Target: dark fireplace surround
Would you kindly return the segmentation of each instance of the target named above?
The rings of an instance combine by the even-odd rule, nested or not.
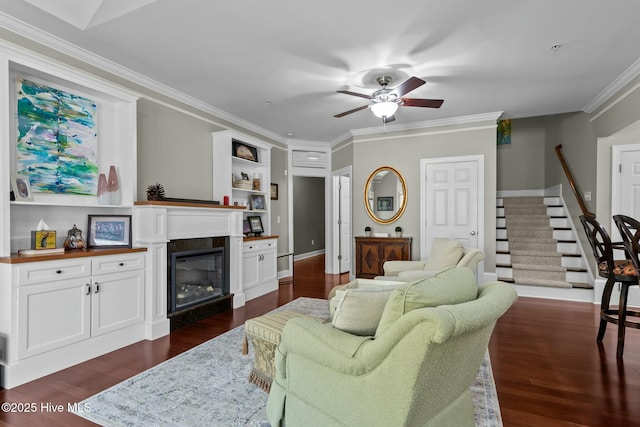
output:
[[[218,313],[232,309],[233,296],[230,292],[230,249],[228,237],[206,237],[202,238],[181,239],[171,240],[167,245],[167,310],[171,331]]]

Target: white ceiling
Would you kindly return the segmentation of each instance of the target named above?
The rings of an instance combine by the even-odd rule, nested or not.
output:
[[[223,2],[207,0],[0,0],[0,24],[103,66],[129,78],[162,87],[181,98],[275,138],[336,143],[352,130],[382,126],[368,109],[337,119],[333,115],[368,103],[366,99],[335,93],[341,89],[370,94],[378,88],[374,78],[383,73],[396,77],[396,85],[411,75],[429,82],[406,96],[417,98],[438,98],[446,100],[440,109],[400,107],[392,126],[401,128],[424,122],[503,111],[506,119],[578,111],[591,111],[613,92],[640,72],[640,3],[636,0],[411,0],[384,2],[377,0],[325,0],[321,2],[285,0],[239,0]]]

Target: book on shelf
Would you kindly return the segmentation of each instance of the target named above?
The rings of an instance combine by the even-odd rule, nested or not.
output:
[[[62,247],[60,248],[38,249],[24,249],[18,250],[18,254],[21,255],[36,255],[57,254],[64,253],[66,248]]]

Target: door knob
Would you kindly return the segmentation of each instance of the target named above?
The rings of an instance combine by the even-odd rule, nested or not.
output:
[[[470,234],[472,235],[476,235],[476,231],[471,231]]]

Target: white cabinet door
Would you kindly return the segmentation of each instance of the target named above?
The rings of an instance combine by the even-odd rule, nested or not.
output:
[[[92,290],[91,333],[93,337],[144,321],[144,270],[135,270],[120,273],[99,275],[93,276]]]
[[[261,243],[261,255],[260,260],[261,276],[261,280],[263,283],[268,282],[277,281],[277,256],[276,252],[277,246],[276,240]]]
[[[18,320],[19,358],[24,358],[90,338],[90,327],[91,293],[89,277],[86,277],[18,287]]]
[[[259,248],[259,243],[255,242],[256,243],[245,243],[243,246],[243,263],[242,268],[243,273],[242,277],[243,281],[243,289],[245,290],[257,286],[261,281],[259,264],[260,266],[259,255],[260,255]]]

